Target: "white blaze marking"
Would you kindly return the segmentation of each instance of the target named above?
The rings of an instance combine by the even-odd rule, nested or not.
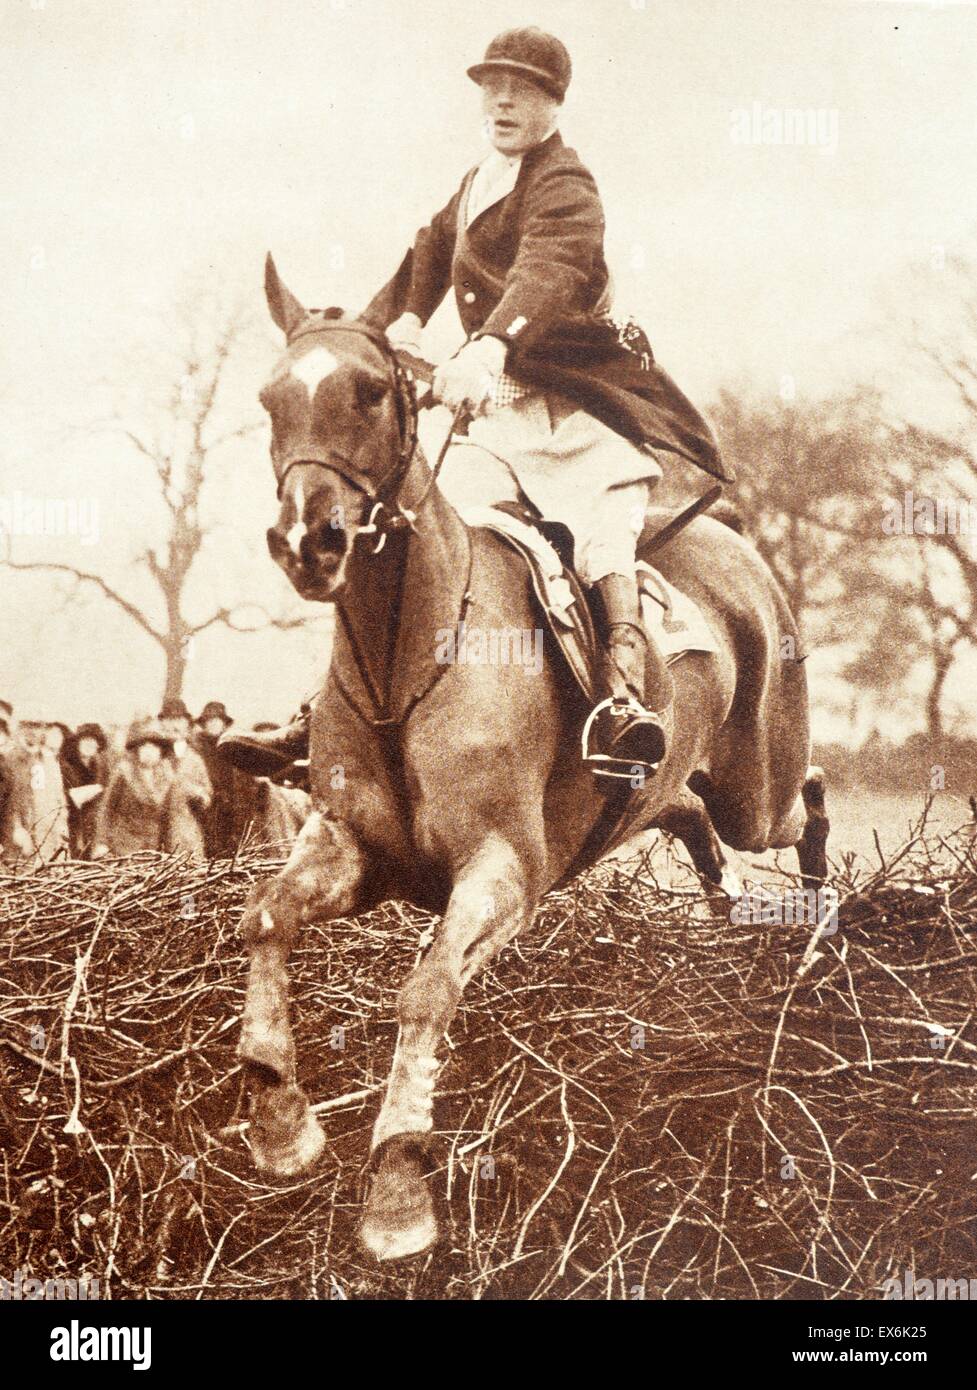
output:
[[[321,346],[317,346],[291,364],[290,374],[303,383],[311,400],[321,381],[336,369],[338,362],[328,350]]]
[[[296,521],[286,534],[287,543],[294,554],[298,555],[300,544],[307,530],[303,517],[305,501],[301,481],[297,483],[294,501],[298,516]]]

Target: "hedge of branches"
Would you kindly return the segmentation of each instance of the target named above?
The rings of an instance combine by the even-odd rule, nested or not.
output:
[[[293,957],[293,1010],[302,1080],[330,1137],[317,1171],[276,1188],[257,1178],[247,1149],[247,1100],[234,1052],[246,970],[237,924],[248,888],[277,862],[256,853],[198,868],[160,855],[101,865],[74,864],[1,883],[0,1052],[0,1275],[99,1280],[101,1298],[880,1298],[887,1277],[969,1278],[977,1274],[975,1103],[977,1099],[977,862],[965,839],[936,848],[917,839],[885,870],[859,883],[849,872],[835,884],[841,900],[837,933],[817,937],[809,925],[733,924],[726,906],[658,883],[650,861],[599,868],[571,889],[548,897],[535,924],[468,991],[447,1043],[431,1164],[445,1235],[431,1254],[380,1268],[358,1249],[355,1233],[370,1131],[394,1045],[396,993],[423,947],[432,919],[394,902],[364,917],[308,928]]]

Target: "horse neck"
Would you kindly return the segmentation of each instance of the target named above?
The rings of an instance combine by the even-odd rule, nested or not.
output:
[[[417,513],[414,528],[391,531],[379,553],[372,553],[370,537],[361,538],[348,564],[347,580],[337,606],[342,636],[332,656],[337,675],[346,687],[363,686],[373,708],[382,714],[397,713],[395,706],[403,706],[408,688],[423,683],[434,658],[436,630],[453,625],[460,616],[468,584],[470,552],[469,531],[431,479],[429,466],[418,446],[397,496],[398,503]]]

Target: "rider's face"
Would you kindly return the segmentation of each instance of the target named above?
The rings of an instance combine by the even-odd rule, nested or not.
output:
[[[514,73],[502,71],[488,75],[481,82],[482,108],[489,139],[496,149],[509,156],[520,154],[539,143],[546,137],[555,118],[559,103],[534,83]]]

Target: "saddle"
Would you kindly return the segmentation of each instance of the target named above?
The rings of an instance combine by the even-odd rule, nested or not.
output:
[[[589,706],[593,706],[601,695],[598,667],[601,646],[585,589],[572,567],[572,539],[566,526],[544,520],[531,504],[505,503],[466,513],[468,524],[490,531],[521,555],[527,566],[534,593],[570,675]],[[646,633],[668,663],[691,651],[718,652],[718,643],[699,606],[645,561],[636,562]]]
[[[466,513],[467,523],[493,533],[519,554],[526,563],[536,598],[573,680],[585,698],[592,702],[596,697],[597,684],[596,667],[598,644],[594,620],[582,585],[562,550],[572,546],[567,530],[558,523],[547,523],[527,508],[515,503],[500,503],[495,506]]]

